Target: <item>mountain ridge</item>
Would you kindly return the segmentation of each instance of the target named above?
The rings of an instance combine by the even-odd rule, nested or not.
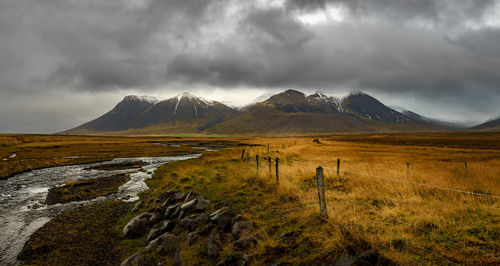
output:
[[[128,95],[110,111],[100,117],[74,128],[60,133],[69,134],[102,133],[131,134],[154,133],[198,133],[235,134],[259,134],[316,133],[402,131],[446,130],[448,127],[429,122],[424,119],[417,119],[419,115],[415,113],[406,115],[387,106],[373,97],[361,91],[355,91],[340,99],[330,96],[318,91],[309,95],[296,90],[286,90],[272,95],[266,100],[248,105],[242,108],[234,108],[217,101],[210,101],[186,92],[170,98],[160,101],[154,98]]]
[[[485,122],[470,128],[470,130],[483,130],[496,131],[500,131],[500,117],[497,116],[496,118],[493,118]]]

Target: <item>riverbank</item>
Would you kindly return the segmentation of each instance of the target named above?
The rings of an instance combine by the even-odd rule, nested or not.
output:
[[[50,205],[75,201],[80,201],[89,200],[110,195],[118,192],[119,187],[131,179],[128,174],[115,174],[117,175],[106,176],[76,181],[67,181],[65,185],[52,188],[49,189],[45,203],[45,204]]]
[[[132,201],[137,200],[137,193],[148,189],[145,180],[151,177],[156,168],[162,164],[178,160],[197,158],[199,154],[158,157],[143,157],[138,160],[146,163],[140,169],[136,167],[137,158],[122,158],[104,162],[81,165],[62,166],[35,170],[12,177],[6,180],[0,180],[0,189],[2,193],[0,197],[0,225],[3,230],[0,231],[0,263],[6,265],[17,265],[16,257],[26,242],[37,229],[43,226],[51,219],[68,211],[87,205],[111,200]],[[46,199],[50,189],[61,192],[57,199],[50,203],[57,203],[52,205],[46,205]],[[107,177],[111,178],[117,175],[126,177],[126,180],[105,184]],[[117,165],[130,165],[132,169],[125,169],[111,170]],[[93,171],[88,168],[95,168]]]
[[[244,140],[247,144],[216,152],[208,152],[196,159],[169,163],[158,168],[152,178],[145,181],[149,189],[141,193],[136,209],[130,204],[128,212],[120,214],[121,218],[107,225],[106,231],[120,234],[120,242],[113,242],[113,263],[118,263],[139,252],[147,250],[149,234],[145,233],[134,239],[124,237],[124,227],[135,217],[145,213],[160,213],[162,207],[189,203],[187,199],[170,202],[161,196],[171,190],[185,192],[196,191],[212,203],[205,214],[211,214],[224,206],[230,206],[238,214],[251,221],[256,227],[250,233],[255,245],[242,249],[231,231],[211,238],[195,226],[189,231],[183,229],[178,218],[170,232],[169,239],[188,240],[188,235],[194,236],[190,245],[182,241],[175,244],[184,264],[215,264],[229,262],[236,258],[252,264],[326,264],[349,265],[357,260],[376,264],[397,263],[403,265],[424,264],[437,265],[462,264],[495,265],[499,263],[500,202],[493,197],[500,195],[498,175],[500,171],[500,153],[498,149],[479,145],[499,136],[452,135],[435,133],[427,135],[419,133],[356,136],[355,140],[340,136],[320,137],[317,143],[311,138],[258,138]],[[321,165],[324,171],[327,216],[319,214],[316,168]],[[47,224],[47,231],[67,232],[77,238],[80,233],[71,226],[55,226]],[[207,246],[215,243],[220,248],[218,257],[210,257],[207,252]],[[71,257],[60,256],[59,264],[71,264]],[[172,262],[170,258],[161,255],[154,260]],[[51,254],[64,251],[64,241]],[[276,178],[276,157],[279,162],[279,178]],[[337,158],[341,158],[340,171],[336,173]],[[474,195],[457,191],[474,191]],[[106,210],[101,208],[101,215],[106,216]],[[147,174],[147,171],[134,173],[138,175]],[[47,261],[40,254],[40,262]],[[464,160],[468,166],[464,172]],[[451,188],[456,190],[444,190],[439,188]],[[255,160],[258,154],[258,168]],[[44,237],[38,239],[43,244]],[[273,159],[269,165],[268,157]]]
[[[52,135],[8,134],[0,134],[0,180],[9,178],[15,175],[28,172],[33,170],[58,166],[84,164],[105,161],[120,158],[173,156],[197,153],[200,150],[191,147],[217,147],[231,145],[237,140],[218,139],[206,137],[181,138],[177,137],[119,136],[74,136]]]
[[[121,201],[109,201],[84,206],[68,211],[56,216],[33,234],[23,248],[22,252],[18,255],[18,259],[27,265],[119,265],[121,261],[121,252],[119,245],[122,239],[121,232],[115,229],[117,221],[129,212],[131,204]]]

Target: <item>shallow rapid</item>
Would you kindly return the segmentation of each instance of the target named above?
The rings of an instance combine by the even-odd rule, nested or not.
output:
[[[73,209],[91,202],[111,200],[136,201],[139,193],[148,189],[145,180],[151,177],[155,170],[161,165],[175,161],[198,158],[202,154],[190,154],[192,155],[134,158],[120,158],[109,161],[89,164],[54,167],[35,170],[14,176],[6,180],[0,180],[0,265],[16,265],[20,263],[15,259],[30,236],[52,218],[63,211]],[[49,188],[64,185],[67,180],[82,180],[117,174],[119,173],[130,173],[130,180],[119,188],[117,193],[87,201],[71,202],[46,206],[45,201]],[[102,165],[136,161],[146,162],[148,164],[138,169],[116,170],[111,171],[97,170],[85,170],[85,168]]]

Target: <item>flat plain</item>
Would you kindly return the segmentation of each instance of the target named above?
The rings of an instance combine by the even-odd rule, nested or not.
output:
[[[85,163],[127,157],[176,155],[200,152],[196,147],[219,147],[219,151],[207,151],[199,158],[165,164],[147,182],[150,189],[141,194],[141,199],[152,200],[168,190],[187,191],[194,190],[206,196],[211,202],[226,202],[257,226],[252,234],[257,244],[245,252],[255,264],[266,264],[285,261],[294,264],[334,263],[345,254],[374,250],[395,262],[406,265],[421,264],[500,264],[500,133],[474,132],[451,133],[403,133],[261,138],[257,137],[206,137],[200,136],[178,137],[145,136],[125,137],[103,136],[17,135],[0,135],[0,177],[4,178],[33,169],[53,166]],[[121,237],[121,229],[135,215],[132,211],[133,205],[110,202],[65,213],[43,226],[28,243],[32,247],[45,246],[50,248],[23,258],[27,264],[65,264],[78,258],[78,262],[90,263],[102,255],[96,247],[106,247],[113,256],[106,264],[117,264],[147,245],[145,237],[130,240]],[[237,252],[231,242],[222,242],[222,253],[219,259],[203,255],[206,238],[201,236],[182,249],[183,262],[188,265],[217,263],[227,256]],[[319,165],[324,169],[325,177],[327,216],[319,213],[316,169]],[[296,231],[293,241],[284,241],[282,235]],[[279,185],[276,181],[276,158],[278,158]],[[89,241],[76,241],[83,233]],[[340,159],[340,169],[337,175],[337,159]],[[97,222],[101,228],[92,234]],[[255,156],[259,156],[258,170]]]

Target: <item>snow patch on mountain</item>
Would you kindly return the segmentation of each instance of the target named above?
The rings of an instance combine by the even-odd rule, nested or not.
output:
[[[124,101],[139,101],[151,103],[156,103],[160,101],[155,97],[153,96],[144,95],[140,96],[134,95],[129,95],[124,98]]]

